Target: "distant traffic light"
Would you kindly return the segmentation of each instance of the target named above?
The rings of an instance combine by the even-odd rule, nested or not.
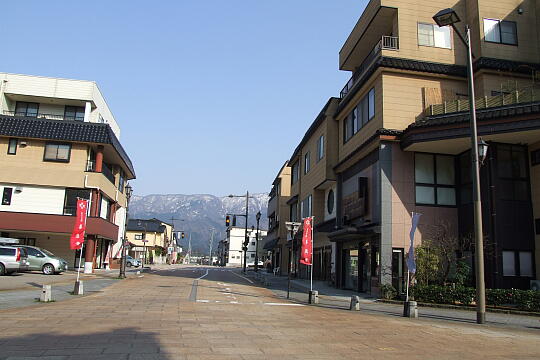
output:
[[[233,215],[233,219],[232,224],[233,227],[236,226],[236,215]]]
[[[226,215],[225,223],[228,228],[230,225],[230,216],[228,215]]]
[[[183,232],[182,231],[181,236],[182,239],[185,238],[185,233]]]

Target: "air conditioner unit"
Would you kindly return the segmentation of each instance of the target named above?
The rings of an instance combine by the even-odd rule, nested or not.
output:
[[[531,280],[530,283],[530,288],[531,290],[540,291],[540,280]]]

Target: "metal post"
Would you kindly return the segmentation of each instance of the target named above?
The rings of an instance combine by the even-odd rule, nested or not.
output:
[[[290,250],[289,253],[289,261],[288,278],[287,295],[287,299],[291,298],[290,297],[290,293],[291,275],[293,263],[293,259],[292,261],[293,255],[294,233],[294,232],[295,231],[291,230],[291,237],[292,237]]]
[[[257,272],[258,272],[258,251],[259,233],[259,224],[260,218],[257,218],[256,238],[255,259],[254,271]],[[260,215],[260,212],[257,214]]]
[[[474,213],[475,235],[475,253],[476,287],[477,323],[481,324],[485,323],[485,293],[484,270],[483,238],[482,219],[481,198],[479,176],[479,162],[476,117],[475,94],[474,85],[470,29],[468,25],[466,29],[467,47],[467,59],[469,99],[471,138],[472,171],[473,185],[473,197]]]
[[[245,224],[245,234],[243,246],[244,254],[243,272],[246,273],[247,252],[247,247],[249,243],[248,234],[247,235],[248,221],[248,217],[249,197],[249,191],[247,191],[246,194],[246,203]]]

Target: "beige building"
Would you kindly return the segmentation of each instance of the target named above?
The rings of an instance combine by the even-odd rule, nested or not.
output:
[[[466,238],[472,231],[469,118],[465,46],[451,27],[438,27],[432,18],[440,9],[453,8],[463,20],[455,26],[464,34],[465,24],[471,26],[479,134],[489,145],[488,157],[481,169],[485,241],[495,247],[486,258],[486,286],[496,288],[514,287],[527,288],[539,270],[540,197],[537,187],[540,158],[540,99],[537,83],[540,66],[540,1],[437,0],[428,2],[397,0],[371,0],[339,52],[339,69],[353,73],[328,116],[335,119],[334,145],[335,161],[326,168],[326,176],[319,176],[313,165],[313,143],[316,139],[315,130],[298,146],[290,160],[292,184],[289,202],[292,214],[298,214],[298,219],[313,213],[317,225],[327,214],[323,214],[322,195],[331,181],[335,181],[336,207],[335,222],[329,226],[328,233],[316,236],[316,248],[332,244],[331,278],[337,287],[378,294],[381,284],[391,284],[401,292],[404,284],[405,263],[412,212],[422,213],[417,240],[429,238],[442,223],[448,224],[451,236]],[[310,170],[306,172],[306,155],[310,160]]]
[[[78,197],[90,200],[84,253],[85,261],[85,271],[90,272],[93,268],[111,265],[120,245],[119,240],[124,232],[126,198],[124,190],[127,181],[135,177],[133,165],[118,139],[119,129],[116,122],[94,82],[0,73],[0,189],[2,196],[0,207],[0,230],[2,235],[20,239],[22,243],[42,247],[67,260],[70,267],[78,266],[78,252],[69,249],[69,238],[75,222],[75,206]]]
[[[267,209],[269,229],[266,238],[266,243],[264,246],[264,250],[271,252],[271,267],[281,275],[287,274],[289,259],[289,249],[287,246],[287,233],[286,222],[290,221],[290,211],[287,202],[290,196],[291,180],[291,169],[288,165],[288,160],[279,171],[272,184],[272,188],[269,194],[268,208]]]
[[[173,242],[173,226],[155,218],[152,219],[129,219],[127,228],[126,236],[130,244],[129,254],[136,259],[144,260],[146,250],[146,259],[147,263],[163,263],[167,262],[168,248],[177,246]]]

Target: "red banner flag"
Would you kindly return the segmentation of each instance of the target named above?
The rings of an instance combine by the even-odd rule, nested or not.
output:
[[[301,254],[300,263],[307,265],[312,265],[313,238],[312,235],[312,217],[304,218],[303,227],[303,232],[302,241]]]
[[[81,249],[83,245],[84,241],[84,236],[86,228],[87,208],[88,204],[88,200],[77,199],[76,209],[77,207],[76,214],[76,220],[75,224],[70,240],[70,247],[72,250]]]

